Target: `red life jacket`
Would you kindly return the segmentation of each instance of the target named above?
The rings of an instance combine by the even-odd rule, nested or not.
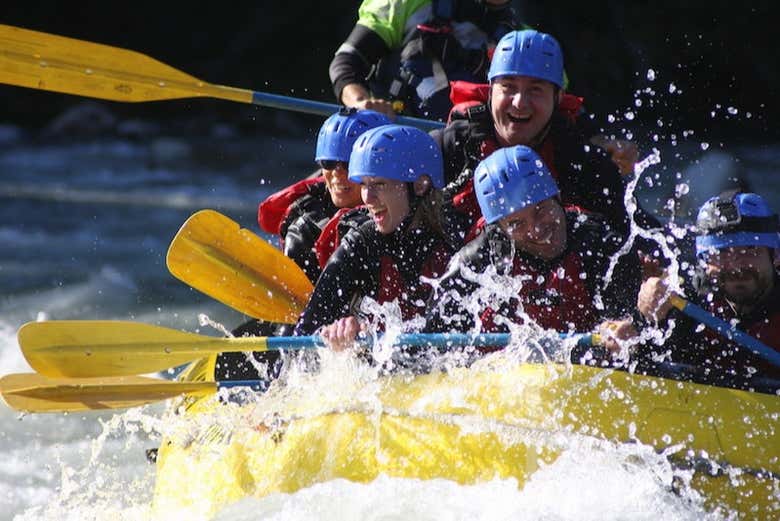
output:
[[[523,323],[523,318],[519,311],[520,305],[527,315],[542,327],[559,331],[591,331],[598,323],[598,313],[594,310],[593,297],[580,273],[584,272],[579,252],[571,251],[554,264],[548,265],[541,271],[516,256],[511,274],[527,278],[523,284],[518,301],[513,301],[510,312],[515,316],[507,317],[516,323]],[[495,311],[489,308],[482,313],[483,331],[489,332],[498,330],[495,320]]]
[[[425,314],[426,306],[432,287],[428,284],[418,280],[411,284],[405,281],[392,258],[388,256],[381,256],[380,261],[379,286],[376,300],[380,303],[392,301],[397,299],[401,310],[403,320],[406,321]],[[420,271],[420,277],[429,278],[439,278],[445,271],[452,252],[442,244],[436,246],[422,265]]]
[[[343,216],[353,208],[340,208],[337,212],[326,224],[323,228],[319,237],[315,242],[314,249],[317,260],[321,269],[323,269],[329,259],[340,243],[340,239],[338,226]]]
[[[307,178],[297,182],[290,186],[273,194],[259,204],[258,211],[258,223],[261,229],[267,233],[276,234],[280,234],[280,228],[295,201],[308,193],[310,186],[317,183],[324,183],[324,177],[318,177],[316,178]]]

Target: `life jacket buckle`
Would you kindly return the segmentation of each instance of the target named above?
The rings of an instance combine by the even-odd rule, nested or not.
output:
[[[415,27],[420,31],[425,33],[438,34],[448,34],[452,33],[452,28],[449,24],[435,25],[423,24],[419,24]]]

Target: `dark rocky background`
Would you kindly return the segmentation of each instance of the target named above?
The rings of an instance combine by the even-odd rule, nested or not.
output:
[[[718,139],[733,142],[778,142],[780,70],[777,66],[779,9],[776,2],[676,1],[638,1],[598,0],[581,2],[545,2],[515,1],[523,21],[557,36],[565,50],[571,91],[584,97],[597,122],[606,123],[611,114],[617,120],[608,127],[615,133],[631,128],[637,137],[694,130],[699,139]],[[358,2],[345,0],[282,2],[263,0],[254,2],[57,2],[4,2],[0,9],[0,22],[136,50],[210,82],[262,91],[334,102],[326,70],[333,53],[355,23]],[[180,100],[138,104],[99,102],[95,107],[119,121],[131,119],[185,132],[199,132],[222,122],[245,134],[317,127],[322,119],[215,100]],[[1,85],[0,90],[0,124],[11,124],[35,135],[85,99]],[[650,87],[656,94],[642,94],[642,108],[635,108],[635,92]],[[648,80],[648,68],[656,72],[656,80]],[[624,117],[628,109],[634,109],[635,117]]]

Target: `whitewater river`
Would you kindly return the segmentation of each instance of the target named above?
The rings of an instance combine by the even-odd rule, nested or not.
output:
[[[256,203],[270,192],[310,172],[314,132],[286,140],[274,139],[240,140],[173,137],[140,142],[128,139],[104,139],[64,143],[28,141],[12,127],[5,127],[0,150],[0,374],[30,371],[19,351],[15,331],[26,321],[46,319],[115,319],[130,320],[214,335],[218,332],[198,322],[201,313],[231,329],[245,319],[241,315],[185,286],[166,271],[165,252],[175,232],[190,214],[202,208],[215,208],[256,232]],[[276,496],[237,503],[219,514],[219,519],[465,519],[728,519],[729,512],[704,512],[697,497],[678,497],[667,491],[673,471],[664,458],[635,458],[640,447],[603,449],[571,448],[556,463],[540,471],[522,491],[509,479],[466,488],[443,480],[427,482],[383,478],[366,485],[338,481],[326,483],[290,496]],[[145,450],[159,444],[160,420],[169,421],[162,404],[137,410],[81,414],[21,415],[0,404],[0,519],[147,519],[154,485],[154,466],[146,461]],[[700,203],[715,176],[743,175],[757,189],[768,191],[778,208],[780,147],[739,147],[724,154],[693,139],[676,147],[666,143],[661,152],[661,163],[648,170],[649,182],[639,182],[646,200],[665,199],[677,192],[684,207]]]

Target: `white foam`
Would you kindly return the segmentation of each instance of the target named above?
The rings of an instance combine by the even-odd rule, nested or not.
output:
[[[475,485],[462,485],[443,479],[425,480],[393,478],[383,475],[367,485],[340,480],[321,483],[293,494],[275,494],[262,499],[246,499],[224,508],[215,518],[220,521],[281,520],[294,519],[300,521],[330,519],[346,521],[465,520],[554,520],[558,521],[645,520],[685,520],[722,519],[717,513],[706,513],[697,497],[684,494],[680,496],[669,491],[663,475],[651,463],[638,464],[630,460],[641,450],[619,447],[609,451],[601,452],[572,450],[565,453],[553,464],[537,472],[522,490],[514,479],[498,479]]]

